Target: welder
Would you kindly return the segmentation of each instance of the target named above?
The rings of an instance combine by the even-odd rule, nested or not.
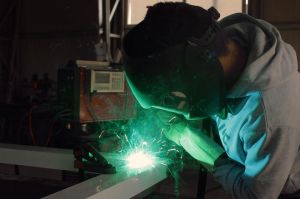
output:
[[[300,78],[296,55],[293,47],[283,41],[279,32],[276,28],[267,22],[241,13],[231,15],[218,22],[218,12],[213,8],[208,10],[185,3],[169,3],[157,3],[149,8],[145,18],[125,35],[123,45],[124,64],[127,80],[134,95],[141,106],[146,109],[152,108],[157,110],[158,118],[163,123],[163,127],[166,137],[180,145],[192,156],[205,166],[231,195],[235,198],[248,199],[256,198],[260,199],[291,198],[299,196],[300,180],[300,102]],[[217,143],[202,131],[189,125],[190,121],[197,121],[207,117],[215,121],[221,143]]]

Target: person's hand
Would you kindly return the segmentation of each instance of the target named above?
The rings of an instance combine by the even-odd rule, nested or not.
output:
[[[178,115],[174,113],[159,110],[158,112],[157,110],[157,116],[159,120],[159,122],[162,126],[162,130],[164,134],[166,137],[167,138],[172,141],[179,145],[180,145],[180,140],[187,126],[187,122],[185,119]]]
[[[223,148],[219,145],[211,138],[205,133],[203,129],[197,129],[189,127],[188,122],[183,118],[175,114],[161,111],[163,112],[158,112],[158,117],[163,125],[163,129],[165,136],[169,139],[173,141],[177,144],[182,146],[190,155],[201,162],[203,166],[205,166],[208,170],[212,170],[214,166],[215,161],[217,160],[219,156],[223,154],[224,152]]]

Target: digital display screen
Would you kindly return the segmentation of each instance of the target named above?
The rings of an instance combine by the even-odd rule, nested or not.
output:
[[[95,83],[110,83],[110,74],[108,73],[96,73],[95,76]]]

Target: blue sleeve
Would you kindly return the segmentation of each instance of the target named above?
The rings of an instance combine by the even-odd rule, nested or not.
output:
[[[297,141],[298,137],[296,131],[288,127],[279,127],[272,129],[267,129],[267,132],[251,132],[245,133],[243,137],[244,149],[246,153],[245,166],[228,158],[222,160],[217,163],[213,174],[218,182],[222,184],[225,190],[230,193],[234,198],[245,199],[276,199],[280,194],[286,182],[298,152],[299,143]]]

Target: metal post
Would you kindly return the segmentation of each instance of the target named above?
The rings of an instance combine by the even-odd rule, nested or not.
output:
[[[117,8],[120,1],[121,0],[116,0],[114,4],[113,8],[110,14],[109,21],[110,22],[111,22]]]
[[[103,1],[104,5],[104,20],[104,24],[103,26],[105,39],[106,47],[106,59],[111,62],[112,61],[111,50],[111,46],[110,33],[111,31],[109,17],[110,19],[110,0],[105,0]]]

